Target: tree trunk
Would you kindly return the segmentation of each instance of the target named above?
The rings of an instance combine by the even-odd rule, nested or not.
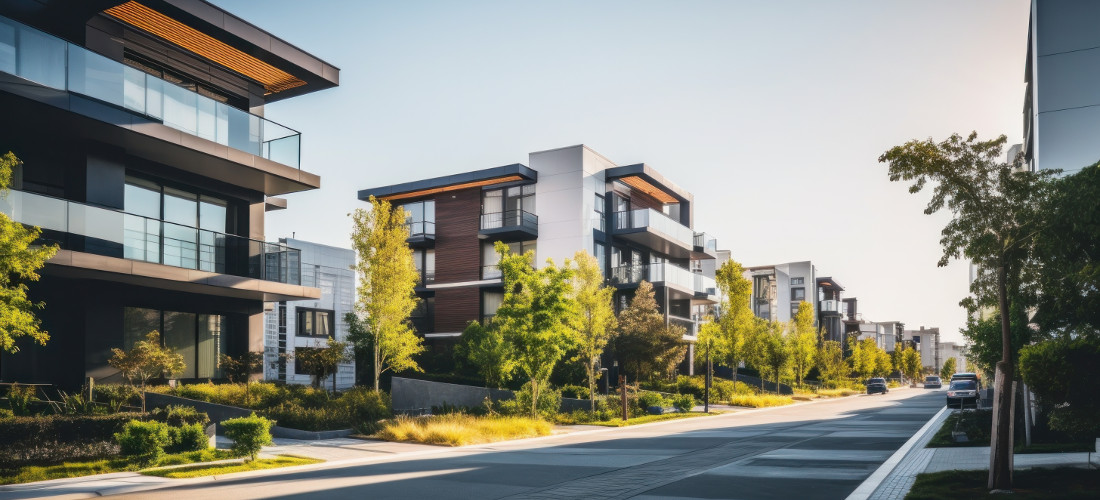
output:
[[[531,391],[532,395],[531,412],[531,418],[536,418],[537,416],[538,385],[538,384],[533,377],[531,380]]]
[[[331,376],[332,378],[332,383],[333,395],[336,395],[337,390],[336,383],[336,372],[335,369]]]
[[[589,395],[591,412],[595,412],[595,373],[595,366],[591,359],[586,366],[588,378],[588,384],[590,393]]]
[[[373,344],[373,360],[374,382],[374,392],[380,392],[380,372],[381,374],[380,352],[378,338],[375,338]]]
[[[1002,332],[1002,360],[997,363],[994,387],[993,418],[991,437],[990,467],[987,487],[991,489],[1008,490],[1012,488],[1012,470],[1013,436],[1011,425],[1013,415],[1011,411],[1014,395],[1011,388],[1014,374],[1011,355],[1012,346],[1006,278],[1006,270],[1003,264],[997,270],[998,298]]]

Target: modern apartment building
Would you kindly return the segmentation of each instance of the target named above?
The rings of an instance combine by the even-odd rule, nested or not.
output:
[[[1070,173],[1100,161],[1100,143],[1095,140],[1100,130],[1100,74],[1094,69],[1100,67],[1100,35],[1094,27],[1094,21],[1100,17],[1100,3],[1084,0],[1032,0],[1024,75],[1026,86],[1023,107],[1023,151],[1028,165],[1033,169],[1062,169]]]
[[[846,305],[841,296],[844,289],[830,277],[819,277],[811,260],[773,265],[747,267],[744,276],[752,281],[752,309],[755,315],[766,320],[783,322],[791,320],[797,312],[800,301],[805,301],[814,305],[815,325],[825,329],[824,340],[845,341],[845,331],[843,317],[846,313]]]
[[[457,338],[470,321],[491,319],[504,298],[494,241],[505,242],[513,252],[535,251],[537,266],[552,258],[558,265],[581,249],[598,258],[608,282],[616,287],[615,306],[623,309],[641,280],[653,282],[660,309],[668,322],[686,327],[685,341],[694,341],[700,312],[718,301],[712,266],[708,277],[702,263],[716,258],[716,240],[693,229],[694,198],[647,164],[618,165],[583,144],[529,154],[528,165],[515,164],[359,191],[361,201],[374,196],[402,206],[409,212],[410,241],[422,279],[417,289],[423,305],[414,315],[413,323],[434,348],[444,348]]]
[[[301,253],[287,244],[264,242],[264,212],[287,206],[279,196],[320,187],[320,178],[299,168],[300,133],[262,117],[266,104],[336,86],[340,70],[214,5],[198,0],[86,1],[12,0],[0,2],[0,105],[7,119],[0,121],[0,151],[14,151],[24,162],[0,208],[15,220],[43,228],[43,241],[59,243],[61,251],[44,267],[42,280],[29,288],[32,299],[47,304],[39,316],[51,339],[45,347],[23,343],[18,353],[1,357],[0,379],[77,386],[87,377],[110,380],[119,376],[107,363],[113,347],[126,348],[152,330],[160,330],[163,343],[184,355],[186,368],[179,379],[219,379],[218,355],[263,350],[264,303],[321,298],[317,287],[302,285]]]
[[[938,327],[928,328],[921,326],[919,330],[905,330],[904,334],[907,339],[911,340],[919,351],[921,356],[922,366],[928,369],[935,368],[937,371],[942,365],[943,358],[941,353],[940,332]]]
[[[297,360],[295,354],[304,350],[326,345],[327,339],[346,340],[349,332],[346,314],[353,312],[356,280],[354,269],[355,255],[353,250],[293,239],[283,238],[279,243],[300,250],[302,286],[320,289],[320,297],[315,300],[280,301],[274,304],[265,316],[264,347],[264,380],[303,385],[312,383],[312,378]],[[336,375],[336,389],[349,388],[355,384],[355,362],[339,364]],[[332,378],[320,381],[323,387],[332,388]]]

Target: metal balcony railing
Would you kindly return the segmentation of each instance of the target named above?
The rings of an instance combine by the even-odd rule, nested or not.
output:
[[[416,222],[410,222],[406,223],[406,226],[409,230],[409,238],[424,237],[435,237],[435,223],[428,221],[418,221]]]
[[[688,270],[666,263],[661,264],[649,264],[620,266],[612,269],[612,283],[637,283],[643,280],[653,283],[664,283],[668,285],[675,285],[688,290],[695,290],[696,279],[695,274]]]
[[[715,238],[705,233],[695,233],[693,238],[695,247],[703,248],[707,253],[715,253],[717,250],[717,243]]]
[[[301,251],[279,243],[271,243],[146,217],[32,193],[12,190],[0,197],[0,211],[19,223],[43,228],[43,240],[57,242],[62,248],[100,255],[157,263],[171,266],[292,284],[301,284]]]
[[[520,210],[507,210],[509,211],[487,213],[481,215],[480,222],[480,230],[502,229],[512,227],[522,227],[536,232],[538,228],[538,216],[532,213]]]
[[[1,16],[0,25],[5,25],[16,34],[11,38],[0,37],[0,71],[5,72],[56,89],[81,94],[142,115],[183,132],[299,169],[300,157],[300,133],[271,121],[225,104],[48,34]]]
[[[499,265],[487,265],[483,266],[481,271],[482,279],[486,280],[491,279],[498,279],[502,278],[502,273],[498,266]]]
[[[698,273],[694,273],[694,290],[698,293],[704,293],[707,295],[717,295],[717,287],[715,279]]]

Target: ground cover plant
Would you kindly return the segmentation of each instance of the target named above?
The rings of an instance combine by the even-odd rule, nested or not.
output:
[[[401,416],[384,424],[375,437],[390,441],[406,441],[449,446],[459,446],[547,435],[551,433],[552,425],[544,420],[517,416],[475,416],[458,413],[425,417],[409,417]]]
[[[147,470],[140,472],[144,475],[178,479],[218,475],[257,470],[278,468],[319,463],[324,460],[286,455],[281,455],[274,458],[253,460],[241,463],[237,462],[229,463],[223,463],[161,469]]]
[[[767,394],[755,394],[753,395],[736,395],[729,400],[728,404],[732,406],[740,406],[744,407],[757,408],[779,406],[789,405],[794,403],[794,399],[789,396],[782,396]]]
[[[0,476],[0,484],[16,484],[39,481],[129,471],[137,471],[149,465],[140,459],[127,457],[116,457],[90,460],[70,461],[49,465],[27,465],[6,470]],[[152,466],[164,466],[204,462],[233,458],[233,454],[226,450],[206,449],[208,450],[162,455]]]
[[[959,447],[990,446],[990,431],[992,423],[992,410],[976,410],[970,411],[955,412],[948,416],[941,427],[926,446],[930,448],[943,447]],[[967,436],[967,442],[956,442],[952,435],[953,430],[965,432]]]
[[[1074,468],[1055,468],[1053,469],[1034,469],[1014,471],[1013,490],[1011,498],[1032,500],[1047,499],[1054,500],[1095,499],[1100,488],[1100,471],[1094,469]],[[905,500],[967,500],[979,498],[1004,498],[1006,495],[991,495],[987,486],[988,470],[964,471],[955,470],[940,472],[919,474]]]

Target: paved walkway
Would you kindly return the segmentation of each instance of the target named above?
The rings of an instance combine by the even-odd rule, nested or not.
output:
[[[852,494],[848,500],[868,498],[872,500],[901,500],[908,494],[918,474],[954,470],[989,470],[990,447],[925,448],[927,444],[952,412],[944,410],[933,418],[920,436],[913,436],[917,439],[909,450],[898,450],[904,453],[903,457],[877,486],[869,496]],[[1014,468],[1018,470],[1039,467],[1086,466],[1089,462],[1089,453],[1075,453],[1023,454],[1014,454]]]

